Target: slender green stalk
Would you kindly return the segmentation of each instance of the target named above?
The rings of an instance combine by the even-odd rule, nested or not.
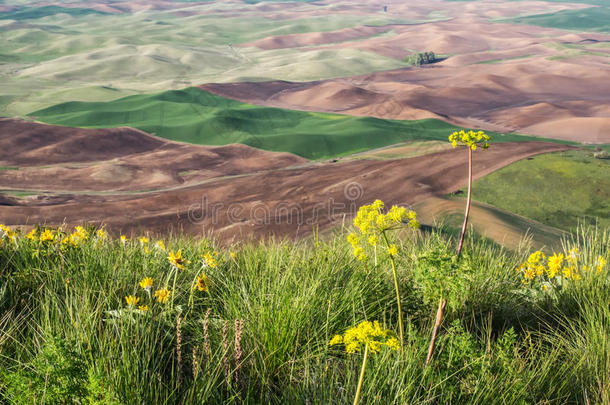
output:
[[[401,349],[405,341],[404,340],[403,323],[402,316],[401,299],[399,286],[396,265],[394,257],[391,255],[389,255],[391,261],[394,280],[396,295],[398,311],[399,333],[400,341]],[[387,247],[389,250],[390,246],[389,241],[385,232],[382,232],[383,237]]]
[[[173,284],[171,292],[171,305],[170,307],[173,311],[175,295],[176,287],[176,280],[178,271],[177,267],[173,266],[173,272],[174,270],[173,279]]]
[[[359,378],[357,389],[354,400],[353,405],[357,405],[359,401],[362,386],[367,362],[368,354],[368,345],[366,345],[365,348],[362,365],[361,372]]]
[[[467,227],[468,220],[471,202],[472,177],[472,150],[469,146],[468,151],[469,152],[468,159],[469,172],[468,177],[468,186],[467,203],[466,207],[464,220],[460,238],[457,254],[458,258],[460,255],[462,250],[464,238]]]

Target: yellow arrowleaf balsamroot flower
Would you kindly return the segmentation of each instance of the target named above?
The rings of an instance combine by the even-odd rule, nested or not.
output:
[[[62,239],[61,244],[62,246],[75,247],[79,246],[80,244],[85,242],[88,237],[88,231],[81,226],[77,226],[72,234]]]
[[[146,290],[150,290],[152,287],[153,283],[153,279],[149,277],[146,277],[139,282],[140,287]]]
[[[203,267],[207,267],[214,268],[218,266],[218,262],[212,253],[208,252],[202,256],[202,265]]]
[[[169,298],[171,294],[171,292],[166,288],[164,289],[158,290],[155,292],[155,296],[157,299],[159,303],[166,303]]]
[[[463,130],[452,133],[448,138],[454,149],[459,145],[468,146],[470,149],[475,150],[477,149],[477,145],[479,144],[485,149],[489,148],[489,143],[490,137],[482,131],[478,131],[476,132],[471,130],[467,132]]]
[[[76,226],[73,235],[74,235],[84,241],[85,240],[88,238],[88,232],[84,227],[80,226]]]
[[[559,272],[561,268],[563,261],[564,257],[563,254],[560,254],[554,253],[554,255],[549,257],[548,260],[548,268],[547,273],[549,277],[551,279],[555,277]]]
[[[607,262],[605,258],[601,256],[599,256],[596,261],[595,265],[597,273],[601,273]]]
[[[53,242],[55,239],[55,235],[51,230],[47,229],[45,229],[40,236],[40,239],[39,239],[41,243],[48,242]]]
[[[129,296],[125,296],[125,300],[126,300],[128,306],[132,307],[137,305],[139,303],[140,299],[140,298],[130,295]]]
[[[523,276],[523,284],[530,284],[534,282],[541,282],[543,290],[548,290],[549,286],[559,286],[562,280],[568,280],[577,281],[582,279],[583,275],[590,269],[595,268],[599,273],[606,263],[604,258],[600,256],[592,265],[584,265],[583,261],[586,262],[578,248],[573,247],[566,253],[560,253],[554,252],[553,256],[546,257],[541,251],[537,251],[531,254],[526,262],[520,265],[517,269]]]
[[[398,340],[393,332],[390,330],[382,328],[378,321],[371,322],[369,321],[363,321],[356,326],[347,330],[343,336],[339,335],[334,336],[329,343],[331,345],[344,344],[347,353],[352,353],[359,352],[362,347],[367,347],[373,353],[379,352],[381,347],[385,346],[393,350],[398,350],[400,347]]]
[[[163,240],[157,240],[157,242],[155,244],[155,248],[161,251],[165,252],[166,250],[166,248]]]
[[[203,291],[208,292],[209,290],[209,279],[205,274],[201,274],[203,275],[197,277],[197,282],[195,288],[200,291]]]
[[[141,305],[143,306],[138,306],[138,310],[141,312],[145,312],[149,310],[149,309],[148,305]]]
[[[168,259],[169,263],[178,269],[184,269],[185,265],[189,263],[188,261],[183,259],[181,250],[179,250],[175,253],[171,251],[169,253]]]
[[[149,238],[145,236],[143,236],[139,238],[140,247],[142,247],[145,253],[148,254],[149,252]]]
[[[101,240],[106,240],[108,236],[107,232],[103,229],[99,229],[96,233],[96,236]]]
[[[26,236],[28,240],[29,239],[31,241],[36,241],[37,237],[36,236],[37,231],[34,227]]]

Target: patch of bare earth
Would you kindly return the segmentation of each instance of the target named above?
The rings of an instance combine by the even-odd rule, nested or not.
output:
[[[44,224],[53,225],[75,225],[83,222],[102,223],[115,232],[142,232],[163,233],[173,231],[196,235],[209,232],[224,240],[277,237],[306,237],[316,228],[325,230],[349,220],[359,206],[380,197],[389,204],[414,204],[431,196],[443,195],[463,187],[467,181],[465,152],[451,150],[405,159],[383,160],[347,160],[334,163],[308,163],[294,155],[266,152],[240,145],[213,148],[164,142],[137,131],[120,130],[134,136],[140,136],[144,146],[138,151],[117,156],[114,147],[106,152],[110,159],[104,160],[102,151],[97,155],[95,162],[55,163],[49,168],[17,165],[29,151],[20,151],[2,156],[0,165],[16,165],[19,170],[4,170],[2,174],[3,188],[34,189],[46,182],[44,191],[28,197],[1,196],[0,201],[0,222],[12,225]],[[541,142],[495,144],[487,151],[475,154],[475,174],[479,178],[520,159],[536,154],[564,150],[567,146]],[[40,126],[39,138],[53,137],[73,129],[21,122],[25,131],[32,136],[32,126]],[[96,136],[89,136],[91,149],[96,149],[96,142],[104,143],[104,132],[116,138],[115,130],[99,130]],[[72,177],[69,170],[88,170],[86,182],[77,179],[85,173]],[[166,176],[191,176],[181,184],[167,180]],[[14,121],[10,123],[16,136],[20,121]],[[132,192],[146,187],[157,188],[146,192]],[[122,178],[123,184],[112,183],[114,177]],[[40,155],[38,161],[41,165],[49,164]],[[80,131],[90,131],[79,129],[72,137],[76,142]],[[145,142],[162,142],[156,147]],[[2,138],[11,136],[1,129]],[[69,145],[64,142],[61,147],[71,150]],[[21,174],[32,170],[32,177]],[[88,188],[76,191],[79,184]],[[87,190],[102,190],[106,192],[84,192]],[[147,183],[146,176],[157,180]],[[49,148],[52,143],[40,141]],[[47,176],[45,170],[56,170]]]
[[[277,81],[252,83],[206,84],[201,87],[216,94],[255,104],[285,108],[395,119],[438,118],[454,124],[504,132],[518,132],[552,138],[591,143],[610,143],[610,52],[598,44],[610,42],[610,35],[599,33],[580,33],[532,26],[490,22],[489,18],[500,18],[582,8],[590,5],[528,1],[519,2],[519,8],[508,2],[479,1],[475,2],[389,1],[387,16],[433,16],[439,9],[448,20],[421,24],[396,24],[377,27],[364,26],[327,32],[293,34],[266,37],[243,45],[264,49],[297,48],[308,50],[332,50],[349,48],[377,53],[390,58],[402,59],[414,52],[432,51],[447,58],[440,62],[422,67],[413,67],[352,77],[300,83]],[[380,13],[379,5],[368,2],[339,2],[333,3],[333,11],[348,9],[363,13]]]
[[[20,170],[0,170],[0,189],[11,190],[41,190],[69,192],[101,191],[106,192],[151,190],[181,186],[214,178],[236,175],[303,164],[307,160],[291,154],[269,152],[239,144],[220,146],[201,146],[168,141],[131,128],[99,129],[86,129],[56,126],[11,119],[0,119],[0,166],[16,167]]]

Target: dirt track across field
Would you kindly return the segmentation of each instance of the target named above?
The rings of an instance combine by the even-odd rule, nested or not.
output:
[[[324,230],[350,219],[359,206],[379,198],[390,204],[412,205],[429,197],[455,191],[466,184],[466,150],[450,150],[407,159],[385,160],[353,160],[310,164],[297,156],[261,151],[241,145],[209,148],[163,141],[138,131],[127,129],[96,130],[96,137],[90,136],[87,146],[96,151],[95,162],[85,163],[74,153],[76,162],[69,162],[69,157],[59,150],[71,151],[80,140],[79,134],[83,131],[13,120],[2,120],[0,124],[11,126],[13,137],[37,132],[42,150],[56,150],[46,162],[42,153],[33,158],[32,151],[8,151],[0,157],[0,164],[6,167],[27,162],[27,166],[0,171],[3,187],[14,191],[0,199],[0,222],[12,225],[44,224],[57,225],[64,223],[74,225],[84,222],[103,223],[114,232],[134,233],[175,231],[195,235],[210,233],[223,240],[275,237],[306,237],[315,227]],[[488,150],[475,153],[475,177],[481,177],[513,162],[536,154],[564,150],[571,147],[551,143],[531,142],[495,144]],[[68,178],[65,170],[95,170],[102,178],[89,174],[87,185]],[[180,173],[188,178],[181,181],[145,181],[154,173],[171,173],[180,178]],[[40,177],[26,175],[30,170],[41,175],[49,164],[56,173],[45,177],[43,189]],[[103,144],[108,139],[115,140],[105,157],[102,149],[96,142]],[[122,137],[137,148],[129,153],[120,144]],[[129,162],[126,173],[114,172],[109,167],[121,166]],[[16,197],[14,190],[30,190],[31,195]],[[9,135],[7,131],[1,131],[0,145]],[[161,157],[166,153],[171,157],[166,160]],[[193,171],[185,174],[182,169]],[[134,171],[141,175],[128,174]]]

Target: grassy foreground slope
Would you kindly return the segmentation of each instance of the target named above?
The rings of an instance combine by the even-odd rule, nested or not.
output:
[[[590,151],[568,151],[559,153],[541,155],[515,163],[476,181],[473,186],[473,198],[549,225],[568,230],[576,226],[579,221],[597,222],[602,226],[610,226],[610,159],[595,159]]]
[[[130,126],[168,139],[198,144],[217,145],[240,143],[267,150],[291,152],[310,159],[328,158],[368,150],[411,140],[439,140],[446,141],[448,134],[458,128],[439,120],[402,121],[288,110],[251,105],[218,96],[194,87],[182,90],[168,91],[154,94],[130,96],[109,102],[67,102],[34,112],[29,115],[41,121],[52,124],[79,127],[107,127]],[[493,139],[500,142],[541,139],[526,136],[492,134]]]
[[[397,323],[394,290],[389,262],[381,256],[366,266],[355,260],[343,234],[325,241],[236,246],[223,250],[207,240],[166,239],[168,249],[180,249],[188,262],[181,271],[170,267],[166,252],[151,242],[110,240],[92,232],[73,242],[60,242],[65,234],[41,236],[40,231],[29,239],[22,235],[3,235],[0,250],[0,402],[31,404],[43,398],[49,403],[80,403],[103,404],[128,403],[180,404],[197,403],[344,404],[353,400],[363,353],[347,354],[341,347],[329,346],[330,339],[363,320],[376,321],[395,331]],[[435,233],[396,237],[398,268],[406,327],[404,350],[370,354],[360,403],[373,404],[478,404],[607,403],[610,398],[610,336],[610,281],[608,267],[583,272],[581,280],[563,280],[562,285],[545,290],[539,285],[524,285],[516,269],[530,251],[510,252],[478,240],[468,240],[458,273],[449,276],[460,279],[460,290],[452,293],[431,366],[423,366],[437,303],[435,284],[449,281],[429,273],[428,266],[418,266],[418,260],[449,258],[453,244]],[[600,255],[608,259],[609,234],[589,229],[580,235],[580,243],[569,242],[566,248],[579,247],[583,266],[594,266]],[[155,299],[156,293],[168,289],[167,301]],[[205,273],[207,277],[201,292],[195,283]],[[140,300],[131,308],[124,297],[135,296]],[[139,284],[145,277],[150,277],[150,291]],[[206,268],[200,258],[206,255]]]

